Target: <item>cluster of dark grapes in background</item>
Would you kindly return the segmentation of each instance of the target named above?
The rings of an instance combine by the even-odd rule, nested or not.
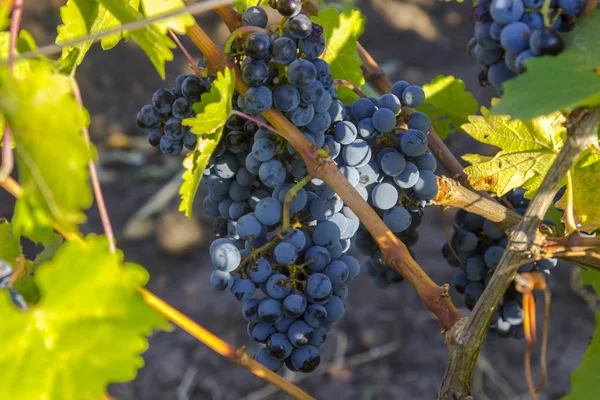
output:
[[[469,54],[475,58],[481,64],[485,65],[485,69],[480,76],[480,80],[484,85],[489,83],[501,93],[503,83],[526,70],[525,62],[528,58],[543,56],[555,56],[562,51],[564,44],[561,33],[570,31],[584,6],[586,0],[551,0],[550,6],[548,26],[545,25],[542,8],[544,0],[479,0],[474,10],[475,26],[475,33],[468,46]]]
[[[21,295],[15,290],[10,287],[11,278],[13,271],[12,267],[8,263],[3,260],[0,260],[0,290],[7,289],[9,292],[12,300],[14,304],[18,307],[23,310],[27,310],[27,304]]]
[[[375,98],[363,98],[346,107],[339,99],[328,63],[320,57],[326,48],[321,28],[300,12],[301,2],[286,0],[272,5],[286,18],[273,29],[254,32],[232,40],[231,53],[242,72],[242,78],[250,88],[245,94],[234,93],[232,107],[252,118],[233,115],[227,120],[221,140],[209,161],[202,180],[209,191],[203,202],[204,212],[216,218],[213,227],[216,238],[209,250],[215,268],[209,281],[216,290],[227,290],[244,303],[242,311],[250,338],[265,345],[254,357],[270,369],[277,370],[283,365],[294,371],[310,372],[320,364],[319,350],[329,330],[344,314],[349,282],[358,276],[361,266],[354,257],[346,255],[354,239],[358,246],[372,256],[365,269],[380,289],[402,280],[400,274],[383,264],[375,242],[354,213],[326,183],[316,178],[308,180],[306,163],[293,147],[260,123],[267,123],[260,114],[272,108],[283,113],[315,146],[326,150],[347,180],[374,209],[394,233],[410,247],[418,240],[417,229],[424,209],[437,194],[436,160],[427,149],[427,133],[431,126],[429,118],[421,112],[408,113],[404,107],[419,107],[426,100],[422,88],[404,81],[395,82],[391,93]],[[193,149],[195,145],[188,136],[193,134],[180,124],[182,119],[194,116],[191,105],[200,100],[200,95],[209,90],[212,79],[181,74],[176,80],[174,88],[156,91],[151,105],[144,106],[138,115],[138,124],[149,130],[149,141],[167,155],[178,155],[184,146]],[[269,24],[266,12],[261,7],[250,7],[242,13],[242,24],[263,29]],[[186,111],[179,110],[186,101]],[[289,222],[284,228],[284,215]]]
[[[504,253],[508,240],[507,236],[492,222],[478,215],[460,209],[455,216],[456,227],[450,243],[446,243],[441,252],[450,265],[461,269],[461,273],[455,278],[454,285],[457,292],[464,295],[464,302],[467,307],[472,310],[490,280]],[[517,292],[513,283],[506,292],[494,315],[488,334],[489,341],[499,337],[508,337],[523,338],[523,325],[522,295]],[[541,271],[549,278],[551,270],[557,266],[557,259],[549,258],[531,262],[520,267],[519,272]],[[524,190],[518,189],[505,196],[505,200],[509,201],[518,213],[523,215],[529,203],[523,196]],[[544,221],[545,224],[552,224],[552,221]]]

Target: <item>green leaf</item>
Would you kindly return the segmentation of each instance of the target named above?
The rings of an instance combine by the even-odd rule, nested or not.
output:
[[[0,217],[0,260],[4,261],[11,265],[14,270],[17,264],[17,258],[22,254],[22,250],[20,242],[18,238],[13,235],[11,224],[5,219]]]
[[[4,30],[9,27],[10,23],[10,16],[13,4],[12,5],[12,0],[4,0],[0,1],[0,30]]]
[[[216,80],[212,83],[211,92],[202,94],[201,102],[193,104],[193,109],[197,114],[195,118],[184,119],[183,124],[191,127],[191,131],[198,136],[198,143],[195,151],[189,153],[183,161],[185,171],[183,175],[183,183],[180,190],[182,200],[179,208],[186,216],[191,217],[194,198],[198,189],[204,170],[222,135],[224,126],[232,111],[232,99],[235,82],[235,75],[231,69],[226,69],[222,72],[218,72]]]
[[[23,195],[17,200],[13,222],[13,227],[17,236],[24,235],[35,241],[42,242],[52,238],[52,222],[55,222],[66,231],[77,231],[77,225],[87,220],[83,210],[92,205],[92,194],[88,179],[88,164],[93,157],[94,150],[86,144],[81,131],[88,123],[87,112],[79,107],[73,96],[70,78],[63,75],[55,74],[48,65],[40,64],[20,76],[9,76],[6,68],[0,70],[0,112],[9,123],[17,146],[15,150],[20,182],[23,188]]]
[[[571,383],[572,385],[571,392],[562,399],[565,400],[586,400],[596,398],[598,393],[598,372],[600,369],[600,313],[596,313],[596,328],[591,341],[587,349],[583,355],[581,362],[575,371],[571,374]],[[600,295],[600,274],[596,271],[591,270],[587,271],[583,270],[581,272],[584,284],[588,284],[593,286],[597,294]]]
[[[246,9],[252,6],[257,6],[259,2],[259,0],[241,0],[239,1],[234,3],[233,6],[237,12],[241,13],[242,12]],[[267,4],[266,1],[265,4]]]
[[[527,72],[508,82],[504,85],[505,94],[497,106],[490,111],[496,114],[508,114],[515,118],[528,119],[560,110],[600,104],[600,73],[598,69],[600,65],[600,12],[595,11],[579,19],[572,32],[564,34],[565,42],[565,50],[556,57],[536,57],[526,61]]]
[[[69,0],[67,4],[61,8],[61,16],[64,23],[58,29],[57,43],[59,44],[69,40],[90,35],[134,21],[144,19],[144,15],[139,10],[140,0],[86,0]],[[150,24],[129,33],[145,52],[162,78],[165,78],[165,62],[173,59],[173,54],[170,49],[176,46],[165,34],[163,30],[155,24]],[[61,59],[65,69],[72,68],[80,64],[92,43],[88,41],[80,45],[64,49]],[[121,38],[127,35],[116,34],[102,39],[102,46],[105,50],[115,46]],[[150,2],[152,11],[159,7]]]
[[[120,21],[116,18],[102,5],[90,0],[69,0],[60,10],[61,17],[63,24],[57,27],[58,34],[56,41],[57,44],[88,35],[92,35],[117,27],[121,25]],[[93,42],[90,40],[78,45],[64,48],[62,54],[60,62],[69,65],[64,67],[67,72],[80,65]],[[118,33],[101,39],[101,45],[104,50],[112,49],[123,38],[129,35],[126,33]],[[140,0],[126,0],[135,10],[139,9]]]
[[[555,113],[547,116],[539,117],[529,121],[512,120],[509,116],[490,115],[488,111],[482,107],[482,116],[469,116],[470,123],[461,126],[464,131],[478,141],[499,147],[500,151],[493,157],[487,157],[474,154],[468,154],[462,157],[472,165],[464,169],[472,186],[477,190],[483,190],[495,193],[500,197],[515,188],[522,187],[530,191],[536,191],[563,144],[566,131],[564,126],[565,118],[561,113]]]
[[[152,329],[166,327],[165,320],[148,306],[136,289],[146,284],[148,273],[138,264],[123,263],[123,253],[110,254],[106,238],[90,236],[83,242],[69,242],[58,251],[53,261],[46,263],[38,269],[35,279],[41,293],[41,301],[24,312],[14,306],[7,291],[0,292],[1,337],[6,346],[0,354],[0,381],[3,397],[13,399],[58,399],[62,400],[101,399],[109,383],[132,380],[143,363],[140,353],[148,348],[146,337]]]
[[[471,93],[465,90],[466,86],[464,82],[451,76],[444,76],[440,75],[430,82],[422,86],[426,96],[425,104],[418,108],[417,110],[428,115],[438,135],[444,140],[450,134],[459,130],[460,126],[468,122],[468,117],[476,113],[478,108],[477,102],[473,97]]]
[[[362,62],[357,50],[357,42],[364,29],[365,19],[359,10],[349,10],[339,13],[334,7],[319,11],[318,15],[311,17],[311,20],[323,27],[323,35],[326,43],[325,60],[330,64],[332,79],[342,79],[347,81],[360,88],[365,82],[361,68]],[[353,102],[358,96],[350,90],[346,88],[340,88],[338,92],[340,100],[346,104]]]
[[[594,152],[590,151],[581,158],[574,166],[572,175],[573,189],[573,209],[575,221],[581,224],[581,230],[587,232],[592,232],[600,228],[600,201],[598,197],[598,193],[589,189],[599,187],[600,183],[600,155]],[[567,204],[566,192],[561,199],[554,205],[558,208],[564,210]]]
[[[145,16],[148,17],[167,12],[176,9],[185,7],[183,0],[142,0],[142,8]],[[162,21],[157,23],[157,26],[165,33],[170,28],[174,31],[181,34],[185,34],[187,28],[195,23],[195,20],[191,14],[184,14],[179,16]]]

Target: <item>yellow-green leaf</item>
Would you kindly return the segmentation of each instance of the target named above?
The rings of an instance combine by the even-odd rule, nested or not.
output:
[[[7,28],[10,24],[10,15],[12,8],[13,4],[13,0],[0,0],[0,30],[3,30]]]
[[[88,165],[94,154],[94,150],[86,144],[81,131],[88,123],[88,113],[79,107],[73,96],[70,78],[56,73],[47,64],[39,64],[20,76],[10,76],[6,68],[0,70],[0,112],[9,123],[17,146],[15,150],[20,182],[23,188],[23,195],[17,200],[13,221],[13,226],[16,235],[24,235],[35,241],[42,242],[52,238],[52,222],[55,222],[66,231],[78,231],[77,225],[86,221],[84,210],[92,204],[92,194],[88,179]]]
[[[142,0],[142,8],[144,15],[148,17],[185,7],[183,0]],[[164,32],[169,28],[178,33],[183,34],[186,32],[186,28],[194,24],[195,20],[191,14],[184,14],[179,16],[162,21],[157,22],[157,26]]]
[[[0,217],[0,260],[4,261],[11,265],[14,269],[17,263],[17,259],[22,253],[21,244],[17,237],[14,236],[11,225],[6,219]]]
[[[565,120],[563,114],[557,113],[546,116],[539,117],[529,121],[511,120],[509,116],[499,116],[489,114],[488,110],[482,107],[482,116],[469,116],[469,124],[464,124],[461,128],[472,137],[481,142],[501,148],[494,157],[486,157],[473,154],[467,154],[462,158],[473,164],[465,169],[471,184],[476,190],[483,190],[495,193],[500,197],[518,186],[535,192],[563,144],[566,130],[563,124]]]
[[[362,62],[357,50],[357,42],[364,29],[365,19],[359,10],[347,10],[340,12],[332,7],[319,11],[318,15],[311,17],[311,20],[323,27],[323,35],[326,45],[325,55],[324,59],[330,64],[332,79],[342,79],[347,81],[360,88],[365,82],[361,68]],[[353,92],[346,88],[339,88],[339,94],[340,100],[347,104],[355,100],[358,96]]]
[[[600,369],[600,313],[596,313],[596,328],[591,341],[587,349],[583,355],[581,362],[575,371],[571,374],[571,390],[569,394],[561,399],[566,400],[583,400],[594,399],[598,397],[598,372]],[[583,270],[581,272],[584,284],[592,285],[597,295],[600,295],[600,275],[597,271],[591,270],[587,271]]]
[[[218,72],[216,80],[212,84],[211,91],[202,95],[201,101],[193,105],[194,110],[197,114],[196,117],[183,120],[183,124],[191,127],[191,131],[198,136],[198,143],[195,151],[189,153],[184,160],[183,165],[185,169],[183,176],[184,181],[180,189],[181,199],[179,210],[191,218],[193,202],[205,168],[210,158],[221,138],[224,126],[232,111],[232,99],[235,82],[235,75],[231,69],[226,69],[222,72]]]
[[[0,356],[2,399],[32,399],[65,400],[102,399],[109,383],[128,381],[136,376],[137,369],[144,365],[140,354],[148,348],[147,336],[153,329],[166,327],[165,319],[145,303],[137,288],[146,284],[149,275],[139,264],[123,263],[123,253],[110,254],[106,238],[90,236],[83,242],[67,242],[56,254],[53,260],[41,266],[36,273],[35,280],[40,290],[41,300],[26,311],[19,310],[12,302],[8,291],[0,291],[1,336],[5,346]]]
[[[595,190],[590,190],[600,187],[600,155],[594,152],[589,152],[576,163],[573,169],[572,181],[573,183],[573,209],[576,222],[581,224],[581,230],[588,232],[592,232],[600,228],[600,198]],[[554,205],[563,211],[566,207],[567,201],[566,194]]]
[[[468,117],[476,113],[478,106],[477,102],[473,97],[471,93],[465,90],[466,86],[464,82],[451,76],[444,76],[440,75],[428,83],[422,86],[426,96],[425,104],[418,108],[417,110],[428,115],[438,135],[444,140],[450,134],[459,130],[460,126],[468,122]]]
[[[252,6],[257,6],[259,2],[259,0],[241,0],[235,3],[234,3],[233,7],[240,13],[244,11],[246,9]],[[266,6],[267,2],[265,2]]]

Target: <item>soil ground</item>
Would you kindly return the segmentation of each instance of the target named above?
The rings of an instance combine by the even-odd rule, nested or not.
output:
[[[317,374],[288,376],[299,380],[298,385],[319,399],[367,400],[372,399],[433,399],[446,364],[446,349],[436,320],[424,308],[414,291],[405,283],[379,291],[365,275],[351,284],[346,315],[333,331],[324,347],[323,363],[343,368],[321,368]],[[210,218],[197,213],[203,232],[202,245],[188,257],[176,257],[159,250],[155,237],[136,242],[125,241],[121,232],[126,220],[171,178],[168,173],[148,179],[149,173],[159,167],[166,171],[171,168],[158,154],[141,154],[141,161],[134,157],[127,163],[104,163],[103,188],[119,245],[128,260],[140,263],[151,272],[149,289],[234,346],[246,346],[252,352],[256,347],[246,334],[239,303],[230,295],[214,292],[208,282],[211,266],[207,255],[212,233]],[[440,74],[453,75],[464,80],[481,104],[487,105],[493,93],[478,86],[476,64],[466,55],[465,46],[472,30],[469,1],[460,4],[426,0],[405,1],[389,0],[361,1],[357,4],[366,15],[367,23],[361,42],[393,77],[422,84]],[[285,395],[275,392],[263,381],[219,356],[180,330],[153,334],[145,356],[146,363],[134,381],[112,386],[109,393],[122,400],[183,400],[286,399]],[[168,85],[162,82],[135,43],[126,43],[107,53],[95,45],[78,72],[84,102],[92,117],[91,132],[95,143],[102,145],[109,134],[119,132],[137,138],[143,134],[134,124],[135,114],[157,88],[169,85],[177,74],[186,71],[186,60],[176,51],[176,60],[168,65]],[[553,294],[548,365],[549,379],[541,399],[558,399],[569,390],[571,372],[578,364],[593,331],[593,313],[570,286],[571,266],[563,263],[553,275],[551,285]],[[473,383],[473,393],[476,399],[508,399],[527,398],[522,364],[525,345],[523,340],[503,340],[485,347]],[[437,283],[451,282],[458,271],[446,265],[439,252],[445,240],[438,208],[430,207],[419,231],[422,239],[414,249],[418,261]],[[31,31],[40,45],[53,42],[59,15],[56,5],[59,1],[26,2],[24,27]],[[214,39],[223,42],[227,31],[212,13],[198,18]],[[472,152],[476,143],[463,134],[455,134],[447,141],[457,154]],[[84,232],[101,232],[97,211],[91,208]],[[0,216],[11,217],[12,201],[2,194]],[[175,199],[164,209],[164,213],[177,211]],[[462,299],[452,290],[456,304],[462,305]]]

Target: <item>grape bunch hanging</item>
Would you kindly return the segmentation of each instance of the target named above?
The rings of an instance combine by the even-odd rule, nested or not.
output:
[[[289,370],[311,372],[321,363],[319,350],[332,326],[343,317],[349,282],[360,274],[360,263],[347,253],[354,239],[362,249],[373,248],[366,270],[379,288],[403,280],[398,273],[383,264],[375,242],[354,213],[330,187],[319,179],[309,177],[304,161],[294,148],[266,127],[261,113],[273,108],[283,113],[317,147],[326,150],[348,181],[383,219],[393,233],[410,246],[417,242],[416,230],[424,209],[437,194],[436,160],[428,150],[427,133],[432,126],[426,114],[406,110],[423,105],[425,98],[422,88],[404,81],[395,82],[392,92],[378,98],[360,98],[347,107],[339,100],[328,63],[321,57],[325,49],[322,28],[300,13],[300,3],[289,2],[274,4],[285,19],[268,31],[268,17],[261,7],[250,7],[242,13],[242,24],[260,29],[230,40],[225,47],[232,55],[250,89],[243,95],[235,92],[232,107],[254,119],[247,119],[236,113],[227,120],[222,139],[209,162],[203,181],[209,191],[203,202],[203,211],[216,218],[213,227],[216,238],[210,247],[210,256],[215,269],[210,278],[211,285],[218,290],[230,292],[243,303],[242,314],[248,322],[247,335],[266,346],[255,354],[256,359],[270,369],[277,370],[285,364]],[[191,105],[210,89],[213,77],[203,78],[192,75],[179,75],[172,89],[161,89],[154,94],[151,105],[144,106],[138,114],[138,125],[147,129],[149,142],[167,155],[177,155],[186,147],[193,150],[195,144],[181,119],[195,116]]]
[[[507,236],[492,222],[478,215],[460,209],[455,216],[456,227],[450,242],[444,245],[442,253],[449,265],[461,269],[461,273],[455,277],[454,286],[458,293],[464,295],[464,303],[471,311],[485,289],[494,271],[499,264],[508,242]],[[510,337],[523,338],[523,325],[524,313],[522,307],[522,294],[516,291],[514,281],[506,292],[493,317],[488,334],[488,340]],[[540,271],[549,279],[552,270],[557,266],[557,259],[549,258],[531,262],[519,267],[518,272]],[[517,189],[504,197],[519,214],[523,215],[530,201],[523,197],[524,191],[521,189]],[[554,224],[550,221],[544,221],[545,224]]]
[[[501,93],[503,83],[526,71],[525,61],[533,57],[556,56],[563,50],[564,42],[561,33],[571,31],[579,14],[585,5],[586,0],[479,0],[474,10],[474,17],[476,21],[474,35],[468,45],[468,53],[486,67],[480,75],[480,80],[483,85],[490,84]],[[546,11],[544,3],[549,3]]]

